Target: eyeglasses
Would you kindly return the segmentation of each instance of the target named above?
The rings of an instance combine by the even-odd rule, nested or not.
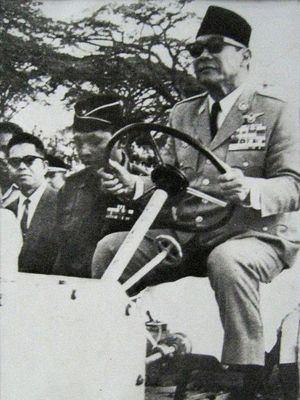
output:
[[[197,58],[201,56],[205,49],[207,49],[209,53],[213,54],[217,54],[221,52],[226,45],[230,45],[240,49],[242,49],[244,46],[236,44],[228,40],[227,40],[223,37],[212,37],[205,42],[195,41],[197,42],[187,45],[187,49],[190,53],[192,57]]]
[[[12,167],[16,169],[20,166],[22,162],[28,167],[29,167],[33,164],[36,159],[39,159],[44,160],[44,158],[42,157],[31,155],[26,155],[28,156],[20,157],[14,157],[8,158],[8,164]]]

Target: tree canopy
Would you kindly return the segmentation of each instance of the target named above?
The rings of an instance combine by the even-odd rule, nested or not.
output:
[[[116,93],[125,99],[126,115],[129,121],[162,121],[166,116],[166,112],[176,101],[199,92],[200,88],[188,70],[189,63],[185,48],[185,39],[177,39],[176,27],[196,17],[184,11],[184,1],[171,0],[163,5],[157,0],[142,0],[124,5],[119,3],[101,6],[89,16],[70,23],[52,20],[43,16],[40,11],[38,2],[31,0],[0,0],[1,10],[3,17],[0,35],[1,45],[0,116],[8,119],[28,101],[37,98],[42,94],[48,95],[54,92],[59,85],[67,88],[65,97],[66,107],[79,98],[90,93]]]
[[[55,23],[51,20],[42,16],[39,11],[39,3],[27,0],[0,0],[1,21],[0,40],[0,57],[1,61],[0,66],[0,116],[7,119],[11,118],[15,111],[19,110],[27,102],[36,98],[39,93],[49,94],[53,91],[53,87],[49,86],[48,82],[52,72],[51,65],[59,61],[64,64],[66,57],[62,54],[58,53],[53,42],[54,34],[56,29]]]

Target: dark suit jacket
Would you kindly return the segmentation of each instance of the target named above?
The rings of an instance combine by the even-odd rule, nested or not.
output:
[[[30,224],[28,232],[24,241],[22,249],[19,258],[19,271],[24,272],[48,274],[51,273],[52,267],[56,257],[57,251],[57,242],[55,232],[54,230],[56,221],[56,208],[57,192],[50,187],[48,185],[38,204]],[[10,204],[7,208],[13,211],[17,216],[18,200]]]
[[[92,258],[98,242],[102,238],[104,234],[109,233],[112,227],[108,227],[105,219],[107,206],[114,206],[120,202],[117,198],[103,192],[100,183],[99,176],[88,167],[68,177],[65,184],[60,190],[58,194],[57,211],[57,235],[59,242],[59,246],[58,255],[53,268],[53,274],[60,275],[91,278],[91,266]],[[118,229],[131,229],[129,225],[120,221],[116,221]]]

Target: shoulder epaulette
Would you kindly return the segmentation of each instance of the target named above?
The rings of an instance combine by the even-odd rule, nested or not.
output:
[[[256,93],[262,96],[271,98],[282,102],[286,102],[286,98],[285,100],[283,89],[281,91],[280,88],[268,85],[263,85],[265,86],[259,86],[256,91],[258,92]]]
[[[190,101],[192,101],[199,98],[205,97],[208,93],[207,91],[202,93],[201,93],[197,95],[189,97],[180,101],[175,104],[176,105],[184,103]]]

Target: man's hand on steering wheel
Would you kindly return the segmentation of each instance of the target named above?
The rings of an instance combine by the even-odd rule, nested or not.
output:
[[[102,169],[98,171],[99,176],[101,177],[103,189],[110,193],[114,195],[118,195],[133,196],[135,190],[136,182],[136,178],[134,174],[129,173],[127,169],[116,161],[110,159],[109,162],[110,172],[107,172]]]
[[[250,192],[250,187],[247,178],[240,169],[236,168],[231,168],[229,167],[227,171],[223,174],[218,176],[218,180],[221,189],[226,200],[229,200],[235,203],[241,203],[245,201]]]

